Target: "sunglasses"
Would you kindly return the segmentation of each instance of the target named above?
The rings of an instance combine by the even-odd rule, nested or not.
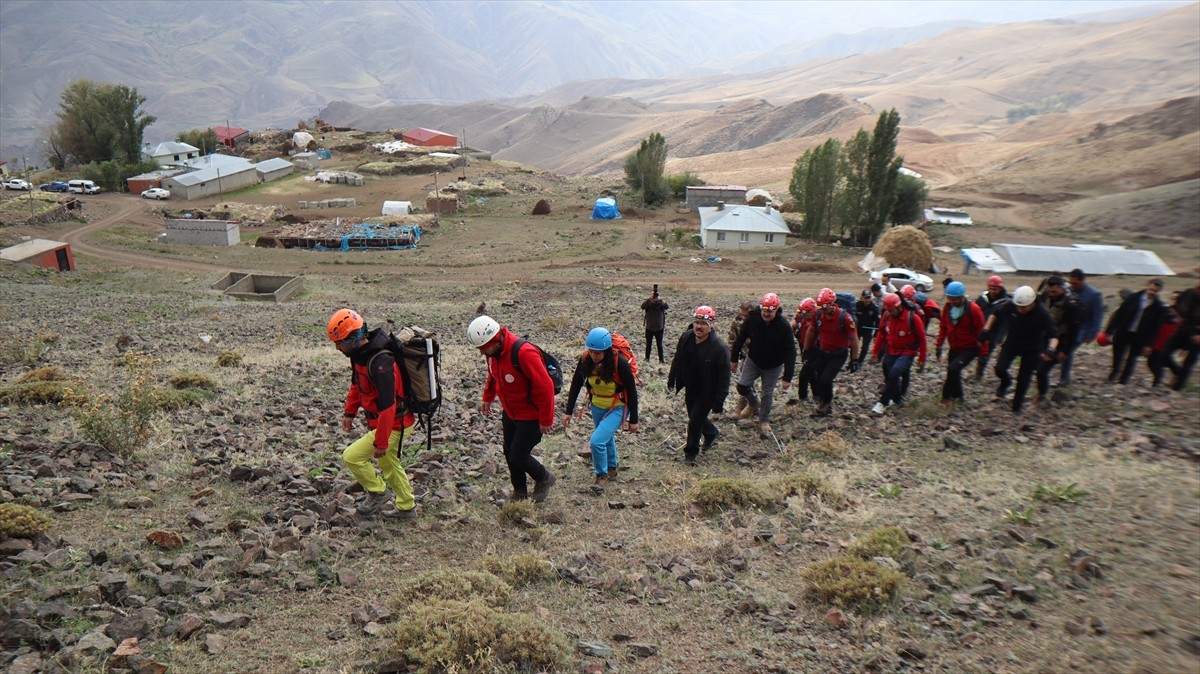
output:
[[[711,323],[712,319],[707,316],[698,314],[693,316],[694,321],[702,321],[706,323]]]
[[[760,305],[761,312],[762,311],[767,311],[771,312],[778,311],[778,307],[772,306],[762,306]]]

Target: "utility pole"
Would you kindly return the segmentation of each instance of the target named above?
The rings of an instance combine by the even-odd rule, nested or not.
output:
[[[24,170],[27,187],[29,208],[30,210],[30,216],[32,216],[34,212],[33,197],[33,187],[30,179],[31,177],[29,173],[27,157],[23,157]]]
[[[434,193],[435,203],[435,222],[440,223],[440,194],[438,184],[438,172],[434,171],[434,175],[435,189]]]
[[[467,178],[467,159],[466,155],[467,143],[467,137],[465,127],[462,131],[462,145],[460,148],[460,153],[463,169],[460,180],[465,181]]]

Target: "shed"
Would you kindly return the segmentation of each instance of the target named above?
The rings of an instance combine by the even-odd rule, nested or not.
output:
[[[388,201],[384,200],[381,215],[407,215],[412,213],[412,205],[411,201]]]
[[[710,207],[716,206],[719,202],[730,203],[745,203],[747,188],[741,185],[730,185],[710,186],[686,186],[685,206],[689,208]]]
[[[227,192],[258,184],[259,175],[253,164],[242,158],[223,155],[210,155],[205,157],[189,161],[187,165],[197,170],[166,178],[162,182],[163,187],[171,190],[173,195],[189,200]]]
[[[238,145],[249,140],[249,131],[238,127],[222,126],[217,126],[213,128],[219,142],[229,147],[234,148]]]
[[[959,225],[968,226],[973,224],[971,216],[964,210],[934,206],[930,208],[924,209],[924,217],[927,222],[940,224]]]
[[[75,265],[69,243],[40,239],[32,239],[0,250],[0,260],[11,262],[27,262],[34,265],[58,271],[74,271]]]
[[[256,171],[260,182],[270,182],[281,178],[291,174],[295,168],[292,162],[281,158],[274,158],[262,161],[254,165]]]
[[[237,245],[240,241],[240,226],[237,222],[221,220],[193,219],[166,219],[165,243],[178,244],[227,247]]]
[[[714,249],[730,249],[775,246],[785,246],[789,229],[780,212],[769,205],[763,207],[719,204],[715,207],[703,207],[698,209],[701,220],[701,243],[703,247]]]
[[[440,131],[424,128],[416,128],[404,132],[402,135],[402,140],[412,145],[423,147],[437,146],[440,147],[458,147],[458,141],[457,136]]]
[[[292,161],[295,167],[306,170],[318,169],[320,163],[319,154],[312,152],[301,152],[292,155]]]
[[[162,181],[167,178],[188,172],[186,169],[162,169],[164,170],[154,171],[137,175],[127,179],[127,189],[130,194],[139,194],[148,189],[156,187],[162,187]]]
[[[1147,276],[1172,276],[1176,274],[1152,251],[1125,248],[1121,246],[1078,244],[1067,247],[993,243],[991,249],[963,249],[963,255],[967,262],[966,269],[967,274],[976,269],[983,270],[1005,271],[1004,266],[994,266],[994,258],[1002,259],[1012,271],[1046,273],[1055,271],[1064,273],[1077,267],[1090,275],[1121,274]]]

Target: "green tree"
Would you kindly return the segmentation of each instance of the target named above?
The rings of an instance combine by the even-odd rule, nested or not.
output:
[[[188,144],[200,149],[205,154],[212,153],[216,147],[218,143],[216,132],[211,128],[204,130],[194,128],[189,130],[178,133],[175,140],[184,143]]]
[[[626,183],[631,188],[641,193],[641,197],[643,205],[652,205],[665,200],[667,191],[664,179],[665,165],[668,147],[661,133],[655,132],[640,142],[639,148],[627,158],[624,166]]]
[[[909,175],[899,174],[896,182],[895,193],[895,200],[891,209],[890,220],[893,225],[907,224],[919,221],[923,216],[923,205],[929,193],[929,189],[926,183],[920,179]]]
[[[898,139],[900,116],[894,108],[880,114],[872,134],[867,163],[867,198],[860,222],[871,242],[881,233],[891,212],[895,197],[896,180],[903,160],[895,154]]]
[[[840,179],[839,164],[841,152],[841,143],[835,139],[828,139],[823,145],[805,152],[795,163],[788,191],[796,201],[799,211],[803,216],[802,234],[811,239],[828,238],[832,229]]]
[[[868,161],[872,137],[862,128],[844,146],[841,154],[839,170],[844,180],[842,187],[837,197],[837,226],[838,238],[851,238],[857,231],[867,204],[869,194]]]
[[[71,82],[62,92],[56,130],[66,155],[83,164],[119,159],[130,165],[139,162],[144,130],[157,119],[139,110],[146,100],[134,88],[82,79]]]
[[[691,186],[705,185],[706,183],[695,174],[689,171],[682,174],[674,174],[667,176],[666,180],[669,193],[676,198],[686,198],[686,187]]]

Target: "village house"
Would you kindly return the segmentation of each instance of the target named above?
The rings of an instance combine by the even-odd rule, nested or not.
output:
[[[785,245],[789,229],[780,212],[769,205],[762,207],[719,203],[713,207],[702,207],[698,209],[701,221],[701,245],[708,249],[740,249],[756,247],[781,247]]]
[[[152,148],[148,142],[144,147],[142,151],[143,160],[152,161],[163,167],[179,163],[188,159],[193,159],[200,156],[200,150],[190,144],[173,141],[160,143]]]

